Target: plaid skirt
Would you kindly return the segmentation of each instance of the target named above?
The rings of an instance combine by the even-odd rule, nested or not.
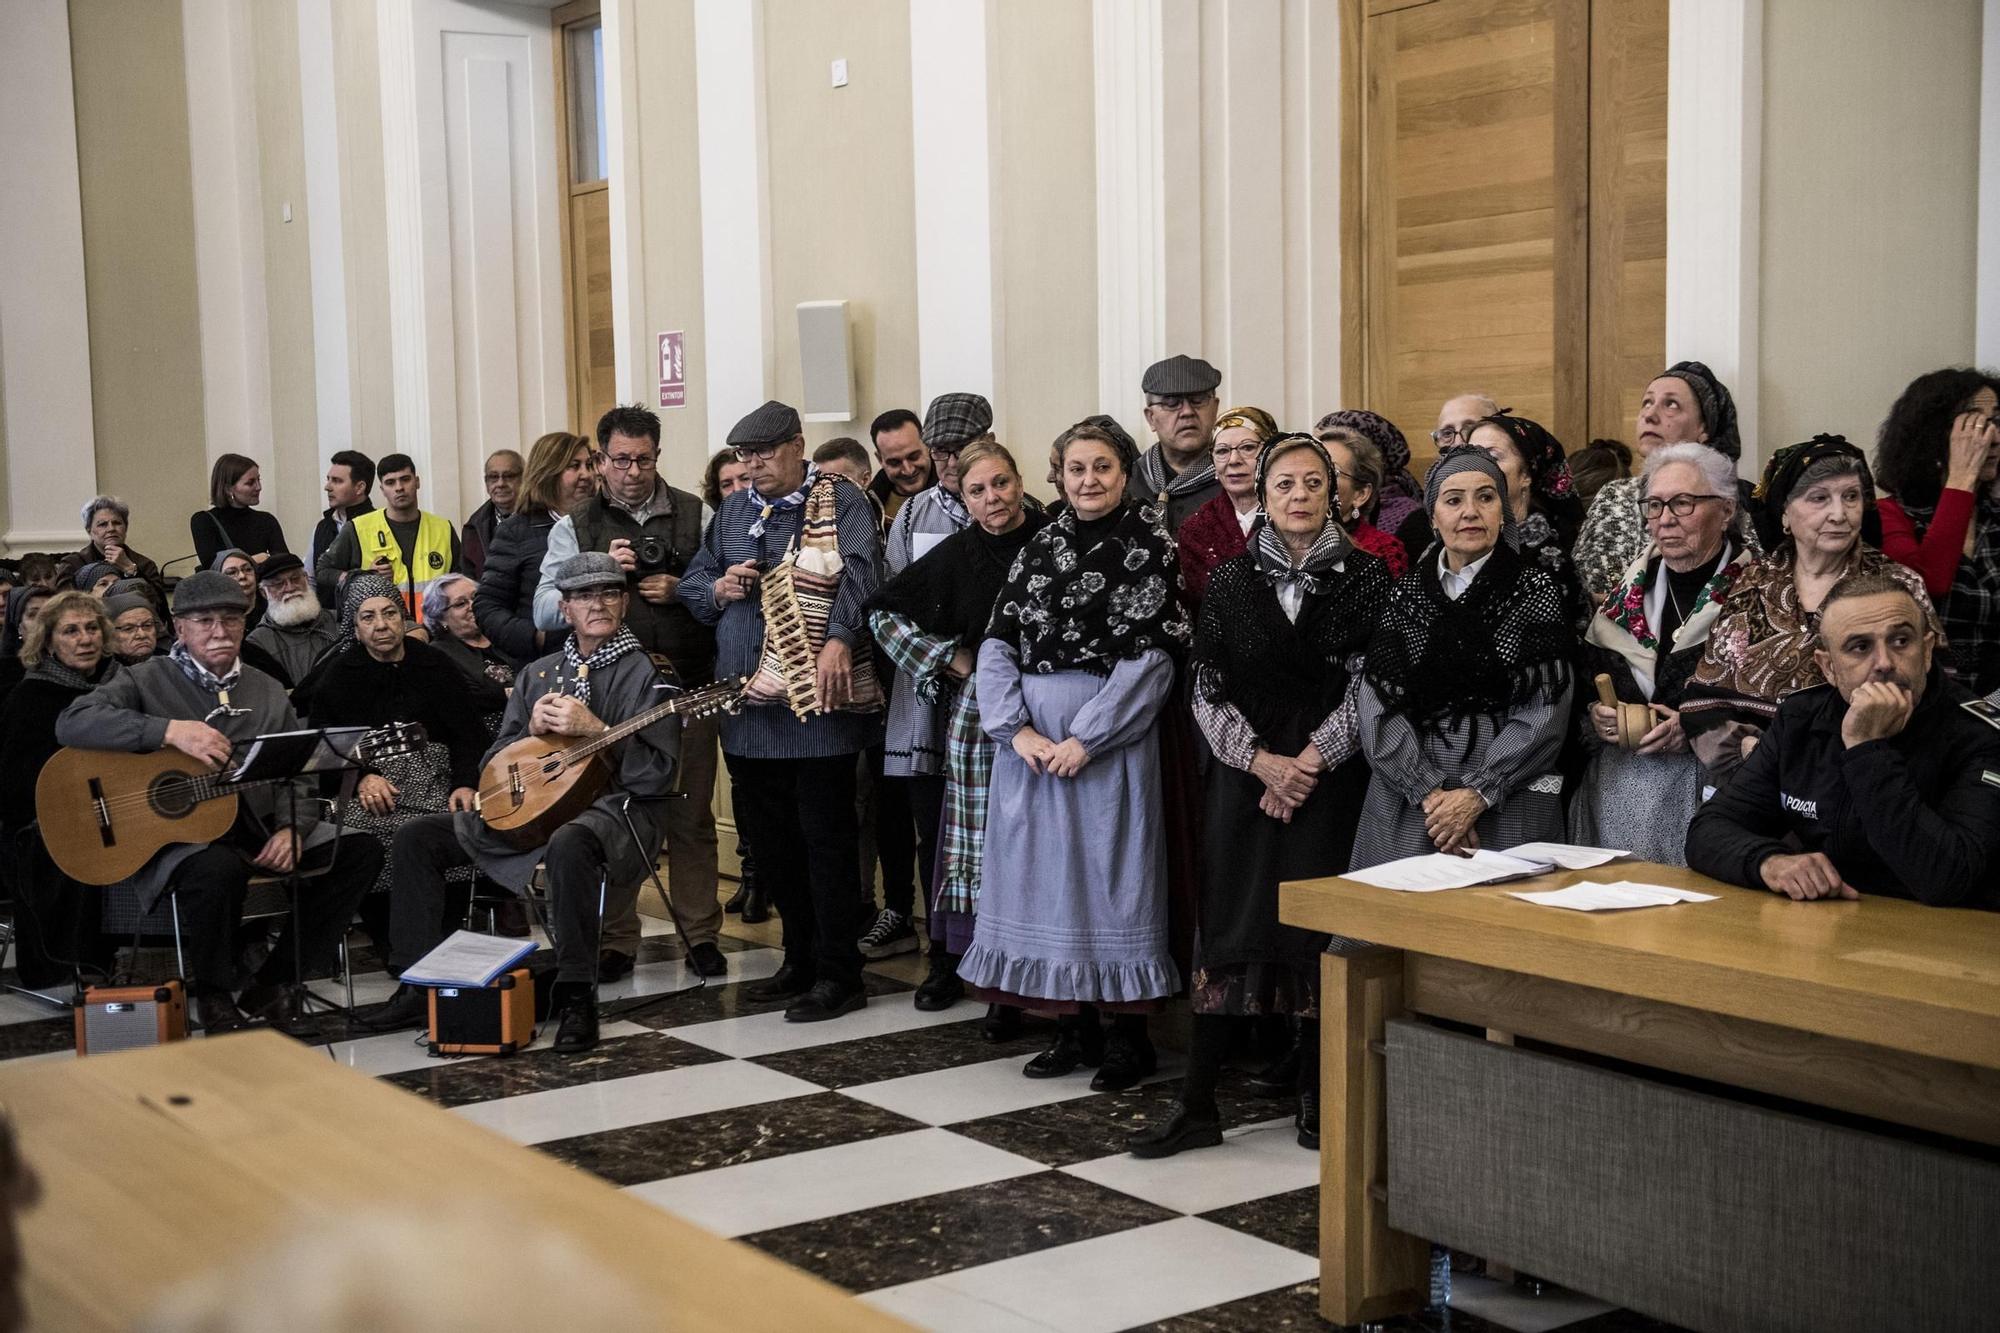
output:
[[[939,848],[940,882],[934,905],[939,911],[975,915],[983,865],[984,839],[996,745],[981,728],[975,676],[966,681],[952,707],[946,734],[946,790]]]

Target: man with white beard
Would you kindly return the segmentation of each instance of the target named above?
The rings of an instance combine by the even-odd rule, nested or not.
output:
[[[246,641],[274,656],[294,683],[302,680],[312,665],[339,637],[337,616],[321,606],[301,558],[294,554],[282,553],[269,557],[259,572],[259,585],[267,603],[266,615]]]

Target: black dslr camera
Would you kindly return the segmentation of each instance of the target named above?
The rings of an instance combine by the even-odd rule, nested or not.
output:
[[[631,544],[635,559],[634,575],[641,577],[664,573],[678,575],[684,572],[688,558],[680,554],[666,537],[655,534],[642,534],[632,540]]]

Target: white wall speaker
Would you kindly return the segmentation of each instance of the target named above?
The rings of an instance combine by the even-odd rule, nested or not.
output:
[[[802,419],[809,422],[846,422],[854,419],[855,391],[850,329],[846,300],[801,302],[797,307],[802,386]]]

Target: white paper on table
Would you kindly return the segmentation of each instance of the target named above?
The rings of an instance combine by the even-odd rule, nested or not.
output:
[[[921,558],[952,534],[918,533],[912,536],[912,563]]]
[[[1548,861],[1566,870],[1581,870],[1593,868],[1631,854],[1627,850],[1548,842],[1529,842],[1504,850],[1505,854],[1532,861]]]
[[[1467,857],[1435,853],[1406,858],[1347,873],[1344,878],[1386,889],[1409,892],[1430,892],[1498,882],[1541,874],[1554,868],[1551,862],[1530,860],[1482,849]]]
[[[1537,904],[1579,911],[1604,911],[1666,905],[1679,902],[1700,902],[1714,900],[1715,896],[1663,886],[1621,881],[1607,884],[1588,882],[1572,885],[1559,890],[1531,892],[1510,891],[1510,895]]]

